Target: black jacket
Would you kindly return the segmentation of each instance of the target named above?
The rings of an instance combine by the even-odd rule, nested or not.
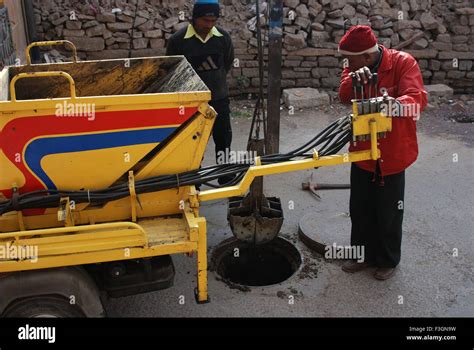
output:
[[[223,36],[212,36],[205,44],[194,36],[188,39],[184,39],[188,27],[184,27],[170,37],[167,47],[166,55],[184,55],[191,64],[194,69],[210,90],[212,94],[212,100],[216,101],[228,97],[228,87],[226,77],[232,66],[234,59],[234,49],[230,35],[220,27],[216,27]]]

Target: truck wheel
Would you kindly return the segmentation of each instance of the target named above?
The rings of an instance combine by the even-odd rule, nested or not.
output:
[[[85,317],[84,313],[76,306],[69,303],[69,301],[62,297],[51,295],[44,296],[33,297],[16,301],[10,306],[7,309],[2,316],[8,318],[76,318]]]
[[[85,269],[79,266],[33,270],[10,273],[0,273],[0,317],[41,317],[45,316],[58,317],[105,317],[105,312],[102,302],[100,291],[95,282]],[[74,301],[71,305],[70,301]]]

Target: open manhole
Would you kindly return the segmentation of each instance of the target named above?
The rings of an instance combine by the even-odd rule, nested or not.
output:
[[[255,245],[243,242],[233,238],[228,239],[220,243],[215,249],[211,259],[211,268],[226,282],[247,286],[266,286],[276,284],[285,281],[297,271],[302,262],[301,255],[294,245],[282,238],[278,237],[270,242],[262,245]]]

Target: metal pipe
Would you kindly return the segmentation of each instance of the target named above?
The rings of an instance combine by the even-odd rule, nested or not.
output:
[[[261,0],[256,0],[256,15],[257,13],[256,22],[257,35],[258,49],[258,57],[259,79],[259,93],[254,112],[253,116],[248,140],[247,145],[247,149],[250,150],[250,144],[253,137],[260,140],[260,123],[263,122],[263,139],[265,139],[266,133],[266,117],[264,99],[264,91],[263,87],[264,73],[264,69],[263,50],[261,33],[260,10],[260,6],[259,1]],[[256,124],[255,135],[254,134],[254,128]]]
[[[371,95],[372,81],[372,77],[369,77],[368,82],[368,87],[369,91],[368,92],[368,97],[370,103]]]
[[[270,3],[269,28],[268,59],[268,71],[267,122],[267,133],[265,143],[266,154],[272,154],[279,153],[280,118],[281,73],[283,21],[283,0],[272,0]]]
[[[92,231],[96,230],[115,229],[136,229],[143,233],[146,237],[146,233],[142,226],[132,222],[112,222],[114,223],[93,224],[78,226],[63,227],[43,229],[37,229],[33,230],[35,235],[48,235],[68,233],[74,233]],[[0,239],[17,239],[20,237],[31,236],[31,229],[26,231],[21,231],[4,233],[0,233]]]
[[[355,76],[355,74],[351,73],[352,77],[352,84],[354,91],[354,99],[358,100],[357,99],[357,80]]]
[[[371,150],[371,156],[372,160],[376,160],[378,159],[377,142],[377,127],[376,122],[375,120],[371,120],[369,124],[370,128],[370,132]]]
[[[295,160],[272,164],[256,166],[250,167],[240,183],[234,186],[216,189],[201,191],[198,195],[199,201],[207,201],[235,196],[240,196],[246,193],[255,177],[301,170],[310,169],[317,167],[330,166],[355,162],[373,159],[374,153],[377,158],[379,155],[376,147],[375,152],[371,150],[353,152],[343,155],[332,155],[319,158],[315,155],[312,159]]]

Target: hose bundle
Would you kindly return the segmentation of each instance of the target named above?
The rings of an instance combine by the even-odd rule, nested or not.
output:
[[[136,195],[176,188],[181,186],[206,184],[211,187],[218,188],[235,185],[241,181],[251,164],[247,163],[226,163],[206,167],[178,174],[162,175],[141,180],[135,182]],[[120,199],[130,195],[128,181],[102,190],[86,191],[61,191],[53,189],[40,190],[18,195],[14,194],[12,199],[0,202],[0,215],[8,212],[28,209],[51,208],[58,207],[61,197],[68,197],[77,204],[82,203],[90,203],[94,205],[102,205],[108,202]],[[263,165],[301,159],[313,158],[312,152],[315,148],[320,156],[333,155],[340,151],[351,139],[351,118],[347,116],[334,121],[307,143],[288,153],[265,155],[260,158]],[[224,175],[235,175],[234,179],[228,183],[221,185],[217,185],[211,182]]]

